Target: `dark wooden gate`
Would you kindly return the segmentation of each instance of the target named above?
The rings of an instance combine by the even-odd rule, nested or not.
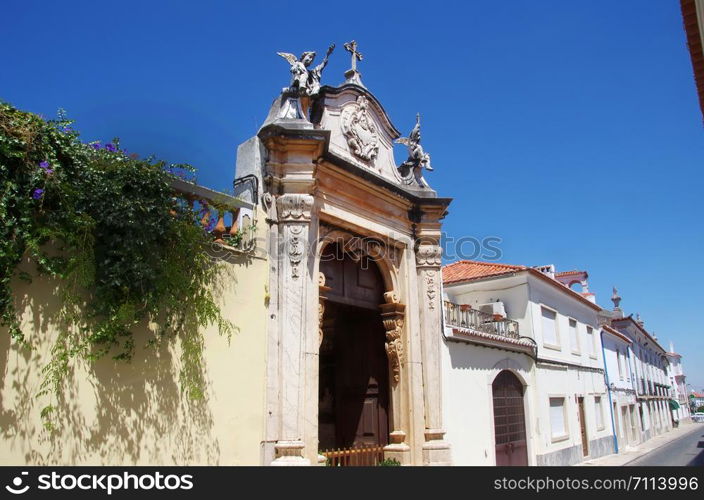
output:
[[[337,350],[337,379],[336,383],[338,426],[337,445],[343,447],[354,447],[382,445],[388,444],[388,367],[384,345],[384,330],[378,313],[354,307],[345,307],[340,310],[339,330],[336,334]]]
[[[515,466],[528,465],[524,404],[523,397],[524,393],[522,383],[511,371],[503,370],[495,379],[492,385],[494,416],[494,425],[496,452],[496,466]]]
[[[361,450],[372,450],[375,461],[379,450],[388,443],[389,383],[388,362],[385,350],[385,334],[379,306],[383,301],[383,281],[375,263],[365,258],[353,260],[341,248],[333,244],[325,250],[319,269],[324,273],[329,289],[323,322],[326,326],[320,356],[319,445],[329,459],[341,459],[334,465],[373,465],[357,459]]]

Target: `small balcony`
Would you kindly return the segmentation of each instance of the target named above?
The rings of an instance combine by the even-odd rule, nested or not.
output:
[[[519,324],[515,321],[490,314],[473,308],[469,305],[461,305],[448,301],[444,301],[444,311],[445,325],[452,327],[477,331],[492,335],[514,339],[519,339]]]

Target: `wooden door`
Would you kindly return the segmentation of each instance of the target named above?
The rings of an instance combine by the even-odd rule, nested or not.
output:
[[[515,466],[528,465],[524,404],[523,397],[524,393],[523,386],[519,379],[510,371],[504,370],[498,374],[492,385],[496,462],[496,466]]]
[[[633,438],[631,442],[634,444],[638,443],[640,440],[640,430],[639,430],[635,414],[635,405],[629,405],[630,419],[632,434]]]
[[[337,382],[336,393],[340,396],[337,400],[338,406],[336,410],[339,420],[337,441],[340,448],[388,445],[388,367],[384,345],[384,331],[379,314],[361,309],[352,307],[345,309],[344,316],[339,320],[340,330],[336,335],[337,345]]]
[[[584,456],[588,456],[589,454],[588,436],[587,435],[586,423],[584,403],[584,397],[578,397],[579,418],[581,434],[583,453]]]
[[[629,435],[632,431],[628,415],[628,411],[626,406],[621,406],[621,417],[622,435],[624,439],[624,444],[626,445],[634,439]]]
[[[334,448],[381,446],[388,444],[389,383],[388,362],[385,350],[385,334],[379,305],[383,303],[384,286],[381,274],[375,262],[367,257],[353,258],[345,252],[344,246],[333,243],[326,247],[321,257],[320,270],[325,276],[328,288],[325,321],[332,321],[334,331],[325,334],[330,339],[325,354],[321,349],[320,374],[331,394],[321,394],[319,410],[319,438],[321,443],[334,441]],[[326,426],[321,434],[321,424]]]

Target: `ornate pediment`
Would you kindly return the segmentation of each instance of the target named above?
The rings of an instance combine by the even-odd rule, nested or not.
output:
[[[393,125],[375,97],[364,88],[355,84],[344,84],[338,88],[324,87],[321,92],[321,116],[317,126],[331,132],[330,152],[352,163],[374,172],[398,183],[400,179],[393,152],[394,140],[400,137],[400,133]]]
[[[340,121],[343,134],[345,136],[349,150],[354,156],[365,162],[373,162],[377,157],[379,150],[379,142],[378,128],[369,111],[368,99],[364,95],[360,95],[355,102],[346,106],[342,112]]]

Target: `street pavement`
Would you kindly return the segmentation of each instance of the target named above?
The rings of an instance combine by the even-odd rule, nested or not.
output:
[[[696,428],[686,434],[624,465],[631,466],[704,466],[704,425],[700,425],[694,424]]]
[[[586,461],[575,465],[584,466],[608,466],[667,465],[701,465],[704,460],[704,424],[699,423],[681,422],[679,427],[654,437],[647,441],[635,447],[626,447],[617,454],[613,454]]]

